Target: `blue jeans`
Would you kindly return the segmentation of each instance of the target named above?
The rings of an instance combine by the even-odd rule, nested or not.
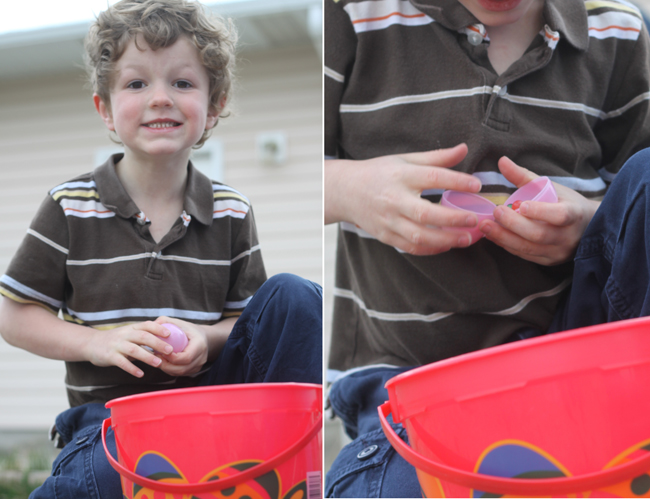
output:
[[[283,274],[271,277],[257,292],[237,321],[220,355],[201,381],[201,385],[271,382],[287,382],[322,383],[322,289],[316,284],[293,275]],[[53,464],[52,475],[30,495],[30,499],[105,499],[122,498],[119,474],[108,463],[101,441],[101,422],[111,414],[102,404],[86,404],[63,412],[56,419],[57,430],[66,444]],[[107,443],[109,450],[117,456],[114,436],[109,428]]]
[[[650,149],[645,149],[628,160],[611,185],[599,209],[584,233],[576,253],[573,283],[567,300],[563,302],[549,331],[554,332],[650,315]]]
[[[559,307],[548,332],[557,332],[604,323],[650,315],[650,149],[646,149],[630,158],[612,183],[601,205],[586,230],[577,249],[572,286],[568,296]],[[389,398],[383,387],[386,381],[406,369],[371,368],[340,378],[331,386],[330,402],[334,411],[343,421],[349,435],[355,440],[342,450],[326,476],[325,487],[326,497],[422,497],[413,467],[394,452],[381,430],[376,407]],[[406,441],[401,425],[393,425],[398,434]],[[527,331],[522,337],[513,339],[524,339],[529,335]]]
[[[392,447],[384,435],[377,414],[377,407],[388,399],[388,394],[384,386],[389,379],[412,368],[369,367],[369,368],[348,374],[334,382],[329,392],[329,402],[335,414],[342,420],[347,434],[354,440],[341,451],[333,463],[326,477],[325,486],[325,497],[347,497],[364,498],[387,497],[422,497],[414,467],[404,460]],[[395,424],[388,421],[399,436],[408,443],[406,433],[401,424]]]

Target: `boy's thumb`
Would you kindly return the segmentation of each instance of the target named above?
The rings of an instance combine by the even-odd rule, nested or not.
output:
[[[499,159],[498,164],[499,169],[506,179],[518,188],[539,177],[539,176],[529,170],[518,165],[506,156]]]

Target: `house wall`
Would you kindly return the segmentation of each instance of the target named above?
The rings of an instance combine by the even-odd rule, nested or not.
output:
[[[241,54],[235,115],[221,121],[210,140],[220,142],[223,152],[225,182],[248,196],[254,207],[262,250],[269,276],[281,272],[291,272],[322,284],[322,203],[321,72],[320,59],[311,45]],[[72,72],[18,80],[0,80],[0,274],[4,272],[24,235],[32,217],[49,189],[58,184],[93,168],[95,155],[99,149],[114,146],[93,107],[90,91],[84,87],[83,73]],[[64,362],[40,358],[9,345],[0,338],[0,429],[33,429],[49,427],[57,413],[68,407],[63,381]],[[287,158],[283,165],[262,164],[256,157],[256,137],[260,132],[283,132],[287,142]]]

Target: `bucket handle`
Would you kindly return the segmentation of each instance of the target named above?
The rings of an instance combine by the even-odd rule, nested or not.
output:
[[[417,453],[398,436],[388,422],[387,417],[393,411],[389,400],[377,408],[383,431],[395,450],[408,462],[416,468],[437,478],[458,484],[472,489],[522,497],[533,495],[545,497],[590,491],[620,483],[645,473],[650,469],[650,452],[642,457],[612,468],[573,477],[540,479],[507,478],[470,472],[431,460]]]
[[[111,418],[104,419],[102,427],[102,443],[109,462],[114,469],[121,475],[142,487],[161,492],[180,494],[197,494],[217,491],[233,487],[245,482],[256,478],[272,470],[285,461],[291,458],[306,446],[318,433],[322,427],[322,413],[319,413],[318,419],[299,440],[283,451],[273,457],[246,470],[226,478],[212,481],[186,484],[172,484],[149,479],[141,476],[129,470],[123,466],[115,459],[107,448],[106,435],[111,422]]]

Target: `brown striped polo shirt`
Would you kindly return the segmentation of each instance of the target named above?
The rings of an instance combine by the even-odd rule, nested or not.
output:
[[[22,303],[36,303],[55,313],[61,312],[65,320],[95,328],[108,330],[128,324],[154,319],[163,315],[199,324],[213,324],[226,317],[238,316],[266,278],[251,207],[248,199],[234,189],[209,179],[189,164],[183,214],[158,244],[149,233],[150,222],[130,198],[117,177],[114,164],[122,158],[117,154],[92,172],[55,187],[44,200],[5,275],[0,278],[0,294]],[[172,377],[160,370],[135,361],[146,375],[138,379],[116,367],[98,367],[88,362],[66,362],[66,384],[71,407],[88,402],[104,402],[117,397],[154,390],[197,385],[198,377]]]
[[[543,28],[521,59],[499,76],[492,68],[486,52],[490,42],[484,27],[456,0],[325,0],[325,154],[330,157],[360,160],[380,156],[450,147],[466,141],[469,154],[455,169],[476,175],[483,183],[483,194],[499,205],[516,189],[498,171],[497,160],[505,154],[518,164],[593,199],[601,197],[627,158],[650,144],[649,83],[649,39],[639,11],[624,0],[545,0]],[[458,249],[436,256],[411,256],[379,242],[360,227],[341,222],[338,239],[334,313],[330,367],[335,371],[373,364],[418,365],[498,344],[520,329],[547,330],[561,295],[570,284],[573,264],[545,267],[520,259],[484,239],[466,249]],[[441,191],[431,190],[422,194],[433,202],[439,202]]]

